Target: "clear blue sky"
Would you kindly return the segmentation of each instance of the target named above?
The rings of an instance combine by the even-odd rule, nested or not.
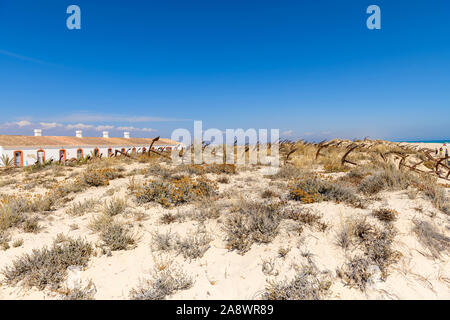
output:
[[[315,139],[339,137],[350,138],[369,136],[373,138],[400,139],[445,139],[450,137],[450,2],[446,0],[425,1],[421,0],[400,1],[360,0],[331,1],[317,0],[298,1],[190,0],[176,1],[74,0],[40,1],[0,0],[0,133],[31,134],[33,128],[44,127],[44,134],[73,134],[77,126],[84,129],[84,135],[99,135],[103,126],[109,127],[112,135],[119,136],[124,127],[132,127],[133,136],[169,136],[173,129],[183,127],[192,129],[192,120],[203,120],[203,128],[279,128],[285,137]],[[365,9],[373,3],[381,7],[381,30],[367,30]],[[82,30],[66,29],[67,8],[71,3],[81,7]]]

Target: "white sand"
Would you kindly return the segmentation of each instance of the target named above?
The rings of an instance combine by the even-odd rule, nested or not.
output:
[[[356,209],[343,204],[324,202],[305,205],[290,200],[290,206],[307,206],[315,209],[323,215],[323,220],[332,226],[324,233],[306,226],[301,236],[289,227],[289,221],[281,223],[279,235],[268,245],[256,244],[244,255],[226,249],[225,234],[219,221],[224,219],[206,221],[206,228],[209,234],[214,237],[210,248],[201,259],[190,261],[173,252],[163,253],[150,250],[151,232],[169,230],[183,235],[196,228],[198,222],[192,221],[162,225],[159,220],[163,213],[169,211],[156,204],[150,204],[147,209],[140,207],[131,210],[144,211],[148,220],[136,222],[131,217],[127,218],[140,238],[134,250],[112,252],[112,256],[102,255],[92,257],[87,268],[80,273],[81,280],[85,282],[92,280],[97,290],[95,299],[128,299],[130,290],[138,285],[140,280],[148,278],[155,265],[155,260],[165,257],[175,262],[194,279],[194,287],[176,293],[169,299],[258,299],[268,280],[292,278],[294,274],[294,266],[308,262],[301,252],[312,252],[314,262],[320,270],[330,271],[333,276],[329,299],[450,299],[450,260],[447,254],[438,259],[433,258],[412,231],[413,226],[412,219],[418,218],[434,225],[443,234],[449,237],[450,231],[449,217],[439,211],[421,195],[414,199],[409,198],[406,191],[380,193],[381,200],[371,203],[367,209]],[[390,274],[385,281],[379,281],[365,292],[347,286],[336,275],[336,269],[346,261],[346,252],[335,244],[335,236],[345,217],[366,217],[372,224],[380,224],[371,214],[371,209],[387,206],[399,212],[398,220],[393,223],[398,232],[393,247],[402,253],[400,261],[390,267]],[[24,233],[17,229],[12,232],[12,240],[20,238],[25,241],[21,247],[0,251],[0,269],[11,264],[12,260],[36,248],[51,244],[58,232],[75,238],[80,236],[93,243],[99,243],[98,235],[88,229],[89,220],[97,213],[89,213],[81,217],[72,217],[65,213],[65,208],[39,217],[42,231],[36,234]],[[270,180],[264,177],[260,171],[246,171],[230,177],[231,184],[220,184],[220,192],[228,191],[237,196],[247,199],[261,200],[260,193],[269,187]],[[60,296],[47,290],[25,289],[20,286],[11,287],[3,283],[0,287],[0,299],[54,299]],[[109,187],[91,188],[76,197],[74,201],[92,197],[105,199],[105,190],[118,187],[119,191],[115,195],[126,195],[125,186],[129,178],[112,180]],[[262,270],[263,259],[275,259],[275,276],[266,276]],[[284,259],[278,256],[279,247],[289,247],[290,251]],[[18,191],[2,187],[2,193]],[[175,213],[179,210],[187,210],[185,206],[170,210]],[[79,225],[77,230],[70,229],[73,224]],[[146,167],[143,163],[132,167]],[[137,206],[129,199],[129,206]],[[431,143],[427,147],[435,148]]]

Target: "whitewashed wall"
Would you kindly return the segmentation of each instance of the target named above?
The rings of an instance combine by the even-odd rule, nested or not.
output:
[[[22,151],[23,155],[23,166],[33,165],[37,160],[37,151],[41,149],[41,148],[14,149],[4,148],[0,146],[0,155],[7,155],[10,159],[14,159],[14,151]],[[45,154],[45,160],[47,161],[51,159],[56,162],[59,161],[59,152],[62,148],[44,148]],[[77,158],[77,151],[80,147],[73,147],[71,148],[64,148],[66,151],[66,160],[73,158]],[[83,151],[83,156],[86,156],[92,154],[96,148],[94,147],[81,147]],[[130,153],[132,148],[128,146],[117,146],[111,147],[113,155],[116,149],[120,151],[123,148]],[[100,153],[104,157],[108,157],[108,148],[98,148]],[[159,148],[161,147],[165,149],[171,146],[159,146],[159,145],[154,148]],[[136,147],[139,153],[142,151],[141,147]],[[181,149],[181,146],[177,146],[176,149]],[[0,166],[3,166],[3,163],[0,163]],[[148,146],[146,148],[148,151]]]

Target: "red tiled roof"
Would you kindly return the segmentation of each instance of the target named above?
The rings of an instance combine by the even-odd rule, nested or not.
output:
[[[148,146],[152,143],[153,139],[149,138],[119,138],[115,137],[111,138],[93,137],[84,137],[80,138],[73,136],[31,136],[9,135],[0,135],[0,146],[8,148],[17,147],[25,148],[26,147],[39,147],[43,148],[48,147],[76,147],[80,146],[91,147],[103,147],[122,146],[126,147],[141,146]],[[169,139],[161,138],[153,144],[156,146],[167,145],[172,146],[177,145],[180,143]]]

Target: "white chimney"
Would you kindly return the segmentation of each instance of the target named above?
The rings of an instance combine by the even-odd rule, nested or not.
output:
[[[34,136],[42,136],[42,129],[34,129]]]
[[[82,138],[82,131],[81,130],[77,130],[76,133],[76,137],[78,138]]]
[[[107,131],[103,131],[103,138],[109,138],[109,132]]]
[[[128,138],[126,139],[130,138],[130,132],[124,132],[124,138]]]

